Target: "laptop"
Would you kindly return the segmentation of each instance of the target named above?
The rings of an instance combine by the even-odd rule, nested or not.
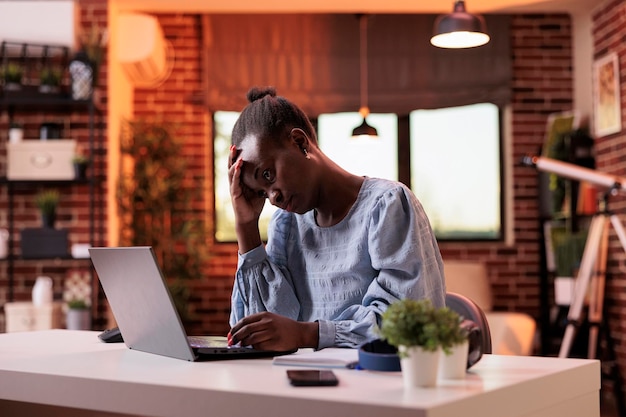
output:
[[[90,257],[126,345],[129,349],[191,361],[270,357],[292,353],[296,351],[273,351],[259,350],[244,346],[228,346],[226,336],[187,336],[152,248],[147,247],[113,247],[89,248]]]

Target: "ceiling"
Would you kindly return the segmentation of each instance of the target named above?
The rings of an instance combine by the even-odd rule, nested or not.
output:
[[[264,13],[291,12],[314,13],[353,13],[357,12],[374,13],[446,13],[451,12],[454,0],[304,0],[297,1],[275,0],[239,0],[235,2],[229,2],[221,0],[112,0],[119,10],[135,10],[155,12],[171,12],[175,11],[186,12],[236,13],[243,12]],[[494,13],[543,12],[590,13],[602,0],[466,0],[466,8],[468,12],[483,13],[483,14]]]

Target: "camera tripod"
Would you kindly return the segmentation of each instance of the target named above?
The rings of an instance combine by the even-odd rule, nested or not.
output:
[[[601,211],[592,217],[586,242],[584,248],[580,266],[576,280],[574,297],[567,316],[568,321],[559,353],[559,357],[563,358],[569,355],[576,329],[581,323],[581,314],[588,293],[589,297],[588,318],[589,325],[588,358],[595,359],[597,355],[598,332],[603,319],[604,297],[608,248],[609,222],[613,227],[625,252],[626,252],[626,233],[617,215],[608,211],[605,197]]]

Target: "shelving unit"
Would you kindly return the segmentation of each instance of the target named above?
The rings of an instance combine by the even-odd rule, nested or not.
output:
[[[57,187],[62,193],[83,192],[76,190],[76,186],[87,187],[89,204],[89,245],[102,245],[102,231],[103,213],[102,204],[96,191],[97,186],[101,180],[97,175],[97,158],[101,156],[99,148],[102,136],[100,114],[91,100],[74,100],[68,97],[60,96],[49,96],[45,95],[20,97],[16,94],[0,97],[0,112],[7,112],[10,121],[18,115],[38,114],[42,113],[58,117],[76,117],[76,113],[87,115],[88,125],[88,145],[84,147],[92,161],[88,176],[84,179],[60,180],[35,179],[31,180],[11,180],[4,176],[0,177],[0,187],[6,187],[8,198],[7,218],[9,235],[7,264],[8,280],[8,286],[7,301],[11,302],[15,299],[14,288],[15,266],[17,262],[54,262],[56,266],[60,260],[62,264],[67,264],[68,269],[80,265],[89,270],[92,286],[92,312],[97,311],[98,290],[94,283],[94,276],[88,258],[72,258],[68,251],[68,257],[58,258],[25,259],[18,254],[19,241],[18,232],[19,228],[16,224],[15,201],[15,195],[20,192],[34,192],[37,188],[46,187]]]

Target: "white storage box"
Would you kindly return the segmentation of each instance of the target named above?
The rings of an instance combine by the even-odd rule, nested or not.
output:
[[[54,302],[50,304],[40,306],[36,306],[29,302],[8,302],[4,305],[6,320],[6,332],[30,331],[62,328],[62,302]]]
[[[76,151],[76,141],[68,139],[61,139],[57,140],[25,140],[15,143],[7,143],[7,179],[12,180],[70,180],[75,178],[72,160]]]

